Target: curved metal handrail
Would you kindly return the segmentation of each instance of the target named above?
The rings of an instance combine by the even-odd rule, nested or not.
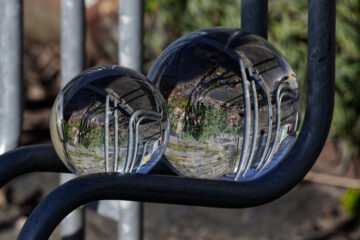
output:
[[[335,36],[335,0],[309,0],[308,71],[307,107],[303,127],[293,148],[281,162],[270,171],[257,179],[247,182],[231,182],[166,176],[133,174],[129,175],[103,174],[81,177],[68,182],[58,188],[45,198],[29,217],[20,234],[18,239],[46,239],[62,219],[73,210],[81,205],[92,201],[104,199],[116,199],[205,206],[235,208],[249,207],[266,203],[286,193],[302,179],[315,162],[326,140],[330,127],[334,102]],[[16,176],[30,171],[68,171],[57,157],[51,146],[24,147],[0,156],[0,181],[2,185],[7,181]],[[8,157],[12,161],[5,161]]]
[[[53,146],[49,144],[45,144],[43,145],[37,145],[21,147],[14,150],[8,152],[0,156],[0,188],[13,179],[21,175],[32,172],[61,172],[68,173],[69,171],[61,161],[55,151]]]
[[[59,158],[55,151],[53,145],[49,144],[43,144],[39,145],[23,146],[8,152],[0,156],[0,189],[9,182],[17,177],[21,176],[21,175],[33,172],[48,172],[67,173],[71,173],[67,167],[63,163]],[[175,175],[175,174],[163,164],[157,164],[150,172],[154,174]]]
[[[73,210],[82,205],[92,201],[113,199],[122,200],[127,200],[190,205],[198,205],[212,207],[237,208],[250,207],[265,203],[265,201],[276,198],[279,195],[271,193],[271,197],[266,189],[269,186],[259,188],[258,184],[208,180],[156,175],[130,174],[125,175],[109,174],[104,173],[80,177],[72,180],[60,186],[46,197],[37,207],[29,217],[20,234],[18,239],[48,239],[51,233],[64,217]]]

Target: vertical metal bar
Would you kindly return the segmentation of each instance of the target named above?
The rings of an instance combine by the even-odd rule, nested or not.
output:
[[[155,117],[153,117],[145,115],[145,116],[140,117],[137,121],[135,125],[135,134],[134,139],[135,137],[134,144],[134,148],[132,157],[131,166],[129,170],[131,172],[133,169],[135,165],[137,159],[138,153],[137,155],[139,141],[138,139],[139,135],[138,131],[140,123],[144,120],[149,120],[156,121],[160,123],[159,125],[161,125],[160,120],[161,122],[161,116]]]
[[[61,56],[61,64],[62,86],[64,86],[74,77],[80,72],[84,69],[85,61],[85,12],[84,1],[82,0],[72,1],[74,0],[62,0],[61,5],[62,12],[61,13],[61,47],[62,51]]]
[[[138,112],[136,112],[132,114],[129,120],[128,131],[128,143],[127,154],[123,170],[123,172],[128,172],[132,157],[134,144],[133,137],[134,139],[134,125],[136,121],[137,113]]]
[[[146,152],[147,148],[149,142],[148,141],[143,145],[143,149],[141,158],[139,166],[142,166]]]
[[[246,74],[243,60],[239,57],[239,64],[241,75],[243,87],[244,100],[245,106],[245,116],[244,133],[243,142],[240,161],[237,163],[241,165],[237,168],[237,172],[235,177],[235,181],[236,181],[240,178],[241,174],[245,169],[245,167],[247,164],[249,152],[248,150],[249,146],[250,130],[251,126],[251,107],[249,87],[249,83]]]
[[[3,32],[2,29],[3,15],[3,11],[4,7],[3,4],[4,0],[0,0],[0,30],[1,34]],[[1,45],[1,35],[0,37],[0,47]],[[1,55],[0,57],[0,62],[1,60]]]
[[[79,0],[75,1],[71,0],[61,0],[61,50],[62,48],[61,57],[61,66],[62,86],[64,86],[76,75],[83,70],[85,63],[85,22],[84,18],[85,14],[84,0]],[[84,211],[79,209],[74,211],[62,221],[61,228],[61,235],[62,239],[70,240],[71,239],[84,239]],[[63,183],[74,177],[73,175],[60,174],[60,182]]]
[[[131,68],[136,71],[141,71],[142,63],[142,47],[143,15],[143,0],[119,0],[119,64]],[[137,202],[121,201],[120,206],[118,229],[118,239],[125,240],[138,240],[142,239],[142,204]]]
[[[254,158],[255,151],[258,139],[258,103],[256,87],[255,80],[253,77],[251,70],[250,69],[249,74],[251,82],[252,95],[253,99],[254,115],[253,131],[252,138],[252,142],[251,151],[249,157],[249,158],[245,171],[244,171],[242,176],[245,177],[247,172],[250,168],[253,162]]]
[[[131,68],[136,71],[141,71],[142,61],[142,42],[143,20],[143,0],[119,0],[119,61],[120,65]]]
[[[267,33],[268,11],[268,0],[242,0],[241,3],[241,26],[243,30],[251,33],[259,35],[267,39],[268,33]]]
[[[267,106],[268,118],[268,127],[264,149],[261,156],[260,160],[256,169],[256,171],[258,171],[266,159],[270,145],[271,136],[272,132],[272,108],[271,97],[269,91],[269,90],[266,85],[265,85],[263,80],[259,79],[258,78],[257,83],[265,94]]]
[[[104,154],[105,154],[104,158],[105,162],[105,172],[109,172],[109,112],[109,100],[110,96],[108,95],[106,95],[105,112],[105,133],[104,135],[105,139],[104,144]]]
[[[23,18],[23,4],[22,0],[14,0],[10,1],[4,0],[0,0],[1,13],[0,20],[1,29],[0,36],[0,88],[1,92],[0,97],[0,154],[8,151],[16,147],[20,140],[22,120],[22,79],[23,75],[22,46],[23,42],[22,38]]]
[[[120,214],[118,224],[118,239],[121,240],[141,240],[142,238],[142,220],[143,208],[142,203],[138,202],[128,201],[120,201]]]
[[[316,133],[318,141],[314,142],[304,141],[303,145],[304,145],[303,149],[322,149],[324,143],[327,137],[331,122],[331,121],[326,122],[320,121],[315,124],[311,121],[309,121],[310,116],[317,116],[321,113],[322,119],[331,119],[333,113],[334,99],[335,65],[335,18],[336,0],[308,0],[308,42],[307,65],[308,69],[307,96],[306,112],[305,117],[304,124],[301,132],[309,132],[311,135]],[[328,100],[326,105],[312,104],[318,100],[318,95]],[[326,91],[326,95],[322,96],[322,90],[330,87],[331,91]],[[297,141],[303,141],[301,133]],[[308,144],[312,144],[312,147],[306,146]],[[306,139],[306,134],[303,139]]]
[[[276,92],[276,128],[274,141],[271,148],[270,152],[263,166],[259,164],[256,170],[259,173],[263,171],[269,164],[271,162],[276,150],[277,150],[279,146],[278,146],[280,130],[281,126],[281,102],[283,97],[286,96],[293,98],[295,98],[298,96],[291,94],[291,89],[288,89],[289,93],[283,91],[283,89],[287,90],[286,86],[288,86],[284,83],[280,84]]]
[[[308,78],[315,79],[322,79],[330,81],[334,83],[335,73],[335,10],[336,0],[309,0],[308,5],[309,12],[308,17]],[[308,88],[307,91],[313,94],[315,92],[320,90],[322,88]],[[329,106],[334,105],[330,101]],[[310,103],[311,98],[307,100]]]
[[[114,101],[114,136],[114,153],[113,170],[115,172],[117,172],[118,154],[119,150],[118,143],[118,112],[117,108],[118,102],[116,98]]]

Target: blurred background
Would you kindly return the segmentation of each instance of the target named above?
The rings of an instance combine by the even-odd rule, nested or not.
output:
[[[156,204],[145,204],[144,233],[146,239],[165,239],[169,240],[186,239],[353,239],[360,239],[360,191],[350,188],[360,184],[360,81],[356,78],[360,77],[360,0],[338,0],[336,10],[336,64],[335,107],[330,135],[322,153],[312,171],[303,182],[285,196],[269,204],[252,209],[231,210]],[[50,143],[49,124],[50,109],[60,89],[60,1],[26,0],[24,4],[24,100],[23,130],[21,145]],[[146,75],[151,65],[163,49],[180,36],[201,28],[217,26],[240,27],[240,10],[241,0],[224,0],[220,1],[198,0],[145,0],[144,33],[144,63],[142,73]],[[307,1],[269,0],[269,41],[280,50],[293,68],[302,87],[303,97],[306,93],[307,17]],[[14,239],[26,218],[31,211],[47,193],[58,185],[58,175],[42,173],[26,175],[17,179],[8,185],[5,194],[0,195],[0,239]],[[86,0],[86,51],[87,55],[86,66],[117,64],[118,10],[118,0]],[[88,239],[116,239],[116,222],[87,210],[86,214],[87,222],[86,231]],[[58,239],[58,233],[54,232],[53,239]]]

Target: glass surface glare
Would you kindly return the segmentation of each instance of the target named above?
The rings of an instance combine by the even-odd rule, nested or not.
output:
[[[82,175],[104,172],[112,172],[127,173],[132,172],[147,173],[161,157],[167,145],[169,130],[169,119],[165,101],[159,91],[142,75],[130,69],[118,66],[105,66],[90,69],[81,73],[69,82],[61,91],[56,99],[51,112],[50,126],[51,138],[57,153],[66,166],[75,174]]]
[[[248,181],[262,175],[282,160],[293,144],[297,136],[301,117],[301,108],[297,81],[294,72],[281,54],[269,43],[264,39],[258,36],[245,33],[239,29],[227,28],[208,28],[191,33],[177,40],[164,50],[154,63],[147,77],[159,88],[167,103],[170,121],[170,132],[169,143],[165,153],[165,158],[167,162],[178,174],[190,177],[216,179],[225,179],[239,181]]]

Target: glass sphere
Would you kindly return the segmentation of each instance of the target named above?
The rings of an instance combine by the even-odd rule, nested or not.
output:
[[[105,66],[90,69],[81,73],[69,82],[61,91],[57,97],[51,111],[50,128],[52,142],[59,157],[72,172],[78,175],[83,175],[103,172],[136,173],[147,173],[161,157],[167,145],[169,132],[169,119],[165,101],[159,91],[142,75],[130,69],[118,66]]]
[[[148,79],[158,87],[166,100],[169,112],[170,122],[170,132],[169,143],[165,153],[165,159],[168,163],[178,174],[190,177],[214,179],[223,179],[239,181],[248,181],[260,176],[268,171],[284,158],[296,139],[301,119],[301,109],[298,85],[294,72],[284,58],[271,44],[261,37],[243,32],[239,29],[227,28],[210,28],[197,31],[180,38],[166,48],[154,63],[148,75]]]

